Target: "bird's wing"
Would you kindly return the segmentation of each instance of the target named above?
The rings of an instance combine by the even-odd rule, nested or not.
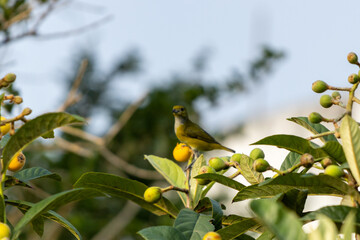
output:
[[[217,143],[217,141],[209,134],[199,126],[196,124],[192,122],[183,130],[185,131],[185,135],[191,138],[199,139],[200,140],[210,143]]]

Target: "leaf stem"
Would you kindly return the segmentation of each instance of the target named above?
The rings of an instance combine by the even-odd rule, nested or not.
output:
[[[307,138],[305,139],[310,140],[311,140],[322,137],[330,135],[335,134],[335,131],[329,131],[327,132],[326,132],[314,135]]]
[[[173,190],[182,192],[187,193],[189,192],[189,189],[181,188],[171,185],[171,186],[161,189],[162,193]]]
[[[235,173],[228,177],[228,178],[233,179],[239,175],[241,175],[241,170],[238,169]]]
[[[354,95],[355,91],[357,88],[359,84],[359,82],[356,83],[352,86],[350,91],[349,92],[349,97],[348,102],[346,107],[347,113],[348,114],[351,116],[352,112],[352,108],[354,100]]]

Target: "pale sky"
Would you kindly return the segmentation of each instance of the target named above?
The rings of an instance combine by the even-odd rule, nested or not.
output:
[[[211,48],[213,53],[209,74],[213,79],[223,79],[235,68],[242,72],[247,69],[249,62],[257,53],[262,43],[286,52],[287,57],[276,66],[276,71],[257,86],[253,86],[249,93],[239,97],[229,96],[221,100],[221,104],[218,109],[204,109],[212,118],[207,117],[203,122],[207,129],[215,129],[222,125],[219,120],[230,124],[232,119],[253,117],[260,113],[269,113],[290,105],[317,104],[320,96],[311,91],[311,83],[320,78],[332,85],[347,86],[347,75],[358,72],[358,68],[346,62],[347,52],[354,51],[360,54],[359,32],[360,15],[356,13],[360,6],[360,1],[310,1],[260,0],[244,1],[234,0],[192,1],[188,0],[178,1],[161,0],[155,1],[130,1],[106,0],[102,1],[89,0],[85,1],[74,1],[55,12],[43,25],[40,32],[49,33],[80,27],[108,15],[112,16],[111,20],[83,34],[47,41],[28,38],[0,49],[2,56],[1,63],[11,63],[4,66],[1,73],[14,72],[19,76],[16,85],[21,91],[25,105],[31,107],[36,115],[48,111],[56,110],[60,101],[66,94],[62,78],[70,68],[71,58],[81,46],[91,48],[97,53],[102,66],[105,70],[111,62],[132,48],[138,48],[144,58],[145,74],[148,84],[158,84],[167,76],[174,72],[188,69],[191,59],[205,47]],[[135,86],[136,91],[127,91],[130,85],[126,81],[118,85],[119,94],[126,94],[130,97],[135,97],[147,89],[147,85]]]

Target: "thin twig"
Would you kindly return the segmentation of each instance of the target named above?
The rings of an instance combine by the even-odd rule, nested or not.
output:
[[[83,148],[77,144],[70,142],[60,137],[56,137],[54,141],[56,145],[65,150],[76,154],[86,158],[89,158],[94,156],[94,153],[90,150]]]
[[[78,137],[82,139],[93,143],[99,146],[104,146],[104,142],[102,138],[96,136],[86,132],[78,128],[76,128],[69,126],[60,127],[62,128],[60,129],[64,132],[74,136]]]
[[[88,64],[88,60],[87,59],[83,59],[81,63],[76,77],[68,94],[66,99],[61,107],[59,107],[58,111],[60,112],[64,111],[70,106],[75,103],[79,100],[79,98],[77,94],[77,91],[83,78]]]
[[[120,132],[123,127],[124,127],[131,117],[135,112],[141,105],[147,97],[148,95],[148,93],[146,93],[133,103],[127,107],[127,109],[122,113],[117,122],[113,124],[103,138],[105,142],[106,143],[107,143],[111,142],[116,135]]]

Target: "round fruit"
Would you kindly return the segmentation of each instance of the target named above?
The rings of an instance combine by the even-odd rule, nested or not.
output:
[[[308,119],[310,122],[316,124],[321,122],[323,118],[320,114],[316,112],[311,112],[313,113],[309,114]]]
[[[300,161],[300,162],[303,167],[308,168],[312,167],[312,166],[314,163],[314,159],[312,155],[307,153],[306,153],[302,155],[301,154]]]
[[[351,74],[348,78],[348,82],[352,84],[353,84],[357,83],[360,79],[359,75],[355,74]]]
[[[264,158],[265,156],[265,155],[262,149],[258,148],[256,148],[252,150],[250,154],[250,158],[251,158],[255,160],[260,158]]]
[[[214,157],[209,160],[209,166],[213,167],[216,170],[214,171],[219,171],[224,169],[226,168],[226,164],[223,159],[216,157]]]
[[[328,108],[332,106],[333,105],[332,98],[330,95],[322,95],[320,99],[320,105],[325,108]]]
[[[16,172],[22,169],[26,162],[26,158],[24,154],[20,151],[14,155],[10,161],[8,168],[8,170],[15,172]]]
[[[222,240],[221,236],[219,236],[221,235],[215,232],[209,232],[205,234],[202,240]]]
[[[265,160],[261,158],[254,160],[253,166],[255,170],[255,171],[259,172],[263,172],[268,170],[270,166],[268,162]]]
[[[7,123],[7,124],[0,126],[1,135],[4,135],[8,133],[10,129],[10,123]],[[6,120],[6,118],[2,116],[0,118],[1,121]]]
[[[160,188],[158,187],[148,187],[144,193],[144,197],[145,201],[152,203],[156,203],[157,202],[161,199],[162,195],[162,192]]]
[[[8,73],[4,78],[5,82],[10,83],[14,82],[16,79],[16,75],[13,73]]]
[[[327,175],[339,178],[343,176],[344,174],[343,170],[338,166],[336,165],[331,165],[327,166],[324,172]]]
[[[321,93],[325,92],[328,88],[328,84],[326,82],[319,80],[315,81],[312,85],[312,90],[317,93]]]
[[[332,94],[332,96],[333,98],[338,100],[341,99],[341,95],[338,91],[334,91]]]
[[[230,159],[230,162],[238,162],[240,165],[240,160],[242,156],[242,154],[236,153],[232,155]]]
[[[331,165],[332,165],[332,160],[331,159],[326,157],[327,158],[322,159],[321,164],[323,168],[325,168]]]
[[[348,62],[352,64],[356,64],[358,62],[358,58],[356,54],[354,52],[350,52],[347,56],[347,58]]]
[[[206,166],[206,165],[201,167],[198,173],[200,176],[200,174],[209,173],[216,173],[215,169],[213,167],[209,166]],[[197,179],[198,184],[201,185],[205,185],[211,182],[210,180],[202,179]]]
[[[10,237],[11,230],[10,229],[8,225],[4,223],[0,223],[0,239],[9,239]]]
[[[183,162],[188,161],[191,156],[192,152],[190,148],[184,143],[178,143],[174,149],[173,152],[173,156],[176,161]]]

